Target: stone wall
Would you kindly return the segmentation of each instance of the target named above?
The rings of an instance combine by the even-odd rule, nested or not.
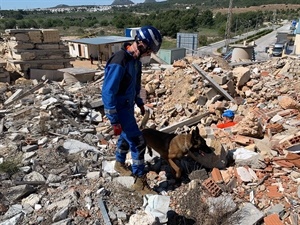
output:
[[[4,44],[6,49],[6,53],[5,57],[9,65],[13,70],[18,71],[24,74],[28,74],[30,69],[36,69],[55,70],[65,68],[72,67],[70,63],[71,59],[68,51],[68,47],[64,45],[60,38],[58,30],[54,29],[9,29],[5,30],[4,39]]]

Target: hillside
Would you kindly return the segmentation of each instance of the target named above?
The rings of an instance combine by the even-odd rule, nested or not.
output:
[[[245,7],[256,6],[274,4],[299,4],[299,1],[297,0],[242,0],[236,1],[237,0],[233,1],[233,5],[237,7]],[[229,5],[229,1],[227,0],[221,0],[217,1],[205,0],[200,1],[196,0],[167,0],[168,3],[175,4],[191,4],[207,6],[213,6],[214,8],[225,7]]]
[[[156,0],[145,0],[144,3],[156,3]]]
[[[110,5],[130,5],[135,3],[129,0],[114,0],[112,4]]]
[[[270,4],[268,5],[264,5],[245,7],[233,7],[232,10],[233,13],[241,13],[257,11],[268,11],[281,10],[286,9],[284,10],[296,9],[300,9],[300,4]],[[213,12],[219,12],[223,14],[226,13],[224,14],[228,13],[228,8],[217,8],[219,9],[214,9]]]

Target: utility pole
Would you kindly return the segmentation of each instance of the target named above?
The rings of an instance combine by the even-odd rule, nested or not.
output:
[[[230,41],[231,34],[230,30],[231,26],[232,12],[232,4],[233,0],[230,0],[229,5],[227,19],[226,25],[225,38],[225,54],[228,50],[228,49]]]

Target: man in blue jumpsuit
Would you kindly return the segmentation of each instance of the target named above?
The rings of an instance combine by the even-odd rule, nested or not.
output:
[[[144,159],[146,144],[141,132],[139,129],[134,116],[134,109],[135,103],[140,108],[143,116],[145,111],[143,101],[140,96],[142,65],[140,61],[141,57],[149,55],[152,53],[157,53],[160,48],[162,41],[161,33],[155,28],[151,26],[145,26],[139,29],[133,43],[125,43],[122,49],[114,54],[108,61],[105,70],[105,75],[102,90],[102,97],[104,105],[104,110],[106,115],[113,127],[115,135],[120,135],[117,144],[115,170],[122,175],[135,175],[135,182],[132,188],[143,195],[148,194],[156,194],[149,187],[147,183],[144,170],[145,166]],[[132,172],[125,164],[126,154],[131,150],[132,164]]]

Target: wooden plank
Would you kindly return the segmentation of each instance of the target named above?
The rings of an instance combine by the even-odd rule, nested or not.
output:
[[[6,103],[5,101],[4,105],[6,106],[9,106],[10,105],[14,102],[20,100],[25,97],[33,93],[43,87],[48,81],[47,79],[46,81],[35,86],[31,89],[24,93],[23,93],[14,99]]]
[[[209,81],[209,82],[213,87],[213,88],[226,98],[229,100],[233,102],[235,102],[235,101],[226,91],[211,78],[208,74],[197,65],[196,64],[192,64],[192,65],[198,72],[200,74],[207,80]]]
[[[204,117],[210,114],[211,113],[207,112],[189,119],[182,121],[167,127],[160,129],[160,131],[168,133],[172,133],[179,127],[187,126],[191,126],[195,124],[199,123],[200,120]]]

